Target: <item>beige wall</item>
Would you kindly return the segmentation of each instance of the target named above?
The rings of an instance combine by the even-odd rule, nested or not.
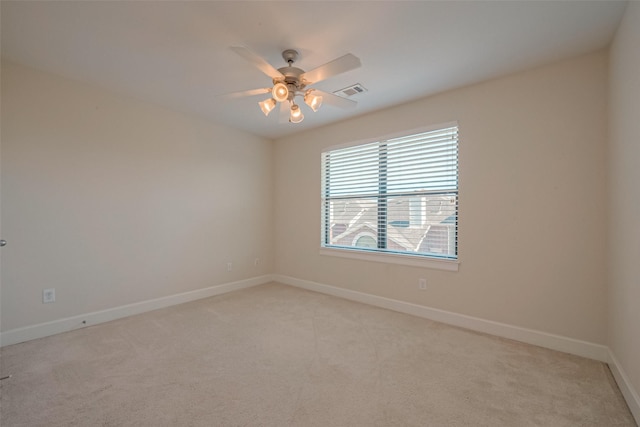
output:
[[[272,272],[272,142],[79,83],[18,66],[2,63],[2,237],[9,242],[2,255],[2,329],[7,330],[252,277]],[[43,288],[56,288],[57,300],[55,304],[41,304]],[[226,262],[233,261],[233,271],[226,272]],[[255,257],[262,258],[259,267],[254,266]]]
[[[610,202],[609,229],[609,346],[627,375],[636,393],[640,391],[640,116],[640,3],[631,1],[628,6],[611,49],[610,132],[609,167],[610,174],[609,185]]]
[[[605,161],[606,140],[607,52],[593,54],[431,97],[408,104],[278,140],[275,146],[275,211],[276,273],[386,297],[601,344],[606,342],[605,234],[606,230]],[[460,213],[459,238],[460,268],[457,273],[319,255],[320,227],[320,152],[328,146],[449,121],[458,121],[460,128]],[[427,277],[428,291],[418,291],[418,277]]]
[[[600,52],[446,93],[276,141],[274,154],[272,142],[91,87],[14,65],[2,64],[2,236],[11,242],[3,252],[2,287],[2,329],[7,330],[273,272],[597,343],[606,343],[605,233],[606,229],[605,165],[607,52]],[[454,272],[320,256],[320,152],[327,146],[455,120],[460,124],[460,271]],[[41,304],[41,289],[56,287],[57,303]],[[427,277],[428,291],[418,291],[417,278]],[[234,271],[226,273],[226,261],[234,262]],[[252,266],[255,257],[263,259],[258,267]]]

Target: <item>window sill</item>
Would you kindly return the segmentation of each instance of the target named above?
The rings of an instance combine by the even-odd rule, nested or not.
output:
[[[418,256],[370,252],[350,249],[328,248],[323,247],[319,249],[321,255],[331,256],[355,259],[375,262],[399,264],[417,267],[434,269],[457,272],[459,267],[459,261],[455,260],[448,260],[422,257]]]

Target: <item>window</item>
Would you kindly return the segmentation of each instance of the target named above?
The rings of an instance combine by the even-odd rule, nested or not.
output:
[[[347,251],[369,252],[448,260],[457,260],[458,199],[458,127],[454,124],[445,127],[388,139],[329,150],[322,153],[322,247]]]
[[[354,246],[364,248],[377,248],[377,244],[376,240],[374,236],[368,233],[358,235],[355,240]]]

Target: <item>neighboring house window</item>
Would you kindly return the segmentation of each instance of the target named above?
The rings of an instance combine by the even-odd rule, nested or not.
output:
[[[329,150],[322,153],[322,247],[329,248],[378,252],[453,260],[457,260],[458,198],[458,128],[456,124],[408,135]]]
[[[354,240],[353,246],[364,248],[377,248],[377,244],[376,240],[374,236],[368,233],[364,233],[357,236]]]

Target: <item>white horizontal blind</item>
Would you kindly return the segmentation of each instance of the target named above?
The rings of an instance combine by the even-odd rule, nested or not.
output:
[[[324,152],[322,158],[322,246],[418,255],[457,260],[458,190],[458,126],[453,126],[426,132]]]

